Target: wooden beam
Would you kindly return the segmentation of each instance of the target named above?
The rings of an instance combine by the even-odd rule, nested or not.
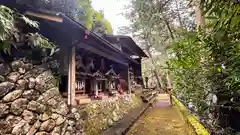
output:
[[[126,83],[124,87],[127,85],[127,89],[124,91],[129,91],[127,92],[131,93],[130,80],[129,71],[129,67],[128,66],[123,70],[122,70],[120,74],[121,74],[121,75],[125,81],[125,83]]]
[[[53,21],[62,23],[63,22],[63,18],[51,15],[40,13],[30,11],[26,11],[25,14],[30,16],[34,16],[35,17],[44,19]]]
[[[118,50],[119,51],[115,52],[114,51],[109,49],[109,48],[104,47],[104,45],[99,45],[95,47],[99,50],[105,51],[103,52],[111,52],[111,56],[119,57],[117,58],[120,59],[124,59],[124,58],[123,54],[124,56],[123,52],[121,55],[121,52]],[[92,40],[88,40],[86,44],[87,44],[89,43],[90,45],[99,44],[97,43]],[[133,59],[127,59],[134,63],[138,64],[138,62]],[[120,53],[120,58],[119,56]],[[126,60],[126,55],[125,58]]]
[[[76,104],[75,99],[75,90],[76,86],[75,88],[76,78],[76,65],[75,58],[76,54],[75,47],[71,47],[73,48],[69,49],[69,53],[68,66],[68,70],[69,68],[68,73],[68,105],[70,105],[71,106]]]
[[[60,57],[59,55],[60,63],[60,71],[61,75],[68,75],[68,71],[69,71],[68,67],[68,63],[70,62],[68,62],[69,56],[68,55],[69,51],[68,50],[67,52],[68,48],[64,46],[60,46]]]
[[[128,89],[130,95],[131,93],[131,84],[130,73],[129,68],[128,66],[127,73],[127,77]]]
[[[72,47],[71,53],[72,53],[71,57],[72,63],[72,76],[71,74],[72,80],[71,85],[72,89],[72,93],[71,93],[72,95],[71,98],[72,96],[71,101],[72,106],[73,105],[77,104],[75,102],[75,91],[76,85],[75,87],[76,81],[76,58],[75,60],[76,56],[76,52],[75,47],[76,46]]]
[[[100,50],[97,49],[89,45],[86,45],[88,44],[81,42],[83,43],[81,43],[76,46],[80,49],[84,49],[88,51],[104,57],[108,59],[116,62],[127,66],[128,64],[122,61],[112,57],[111,54],[109,54],[105,53]]]
[[[137,52],[130,47],[129,46],[128,44],[124,42],[123,44],[122,42],[123,47],[124,47],[133,54],[137,56],[139,55]]]

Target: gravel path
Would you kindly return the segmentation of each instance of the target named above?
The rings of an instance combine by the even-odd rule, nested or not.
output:
[[[184,120],[182,118],[175,107],[168,107],[166,108],[152,108],[147,111],[133,126],[129,131],[127,135],[187,135],[185,131],[186,131],[185,124]]]

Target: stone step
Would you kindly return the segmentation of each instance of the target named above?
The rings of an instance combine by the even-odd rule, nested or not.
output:
[[[158,102],[167,103],[171,102],[169,101],[171,100],[158,100]]]
[[[77,103],[78,104],[82,105],[83,104],[87,104],[91,102],[91,98],[87,95],[85,94],[83,95],[76,95],[75,99]]]
[[[157,99],[161,99],[170,98],[170,95],[168,94],[158,94],[157,97]]]
[[[168,107],[172,105],[169,103],[157,103],[156,102],[155,107]]]
[[[171,99],[169,94],[158,94],[156,98],[155,106],[158,107],[166,107],[171,106]]]
[[[85,98],[81,99],[76,99],[77,104],[82,105],[87,104],[91,102],[91,99],[89,98]]]

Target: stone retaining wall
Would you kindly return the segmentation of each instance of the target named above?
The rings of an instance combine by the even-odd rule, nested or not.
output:
[[[0,63],[0,134],[5,135],[7,134],[12,135],[49,135],[49,133],[53,133],[55,135],[81,135],[83,132],[84,121],[78,109],[74,108],[69,108],[59,92],[58,88],[56,84],[56,80],[47,65],[32,65],[34,64],[24,62],[20,60],[16,60],[8,64],[4,63]]]
[[[131,109],[141,104],[141,100],[133,94],[114,98],[104,101],[95,101],[89,104],[84,108],[77,106],[73,108],[69,108],[59,91],[56,79],[54,77],[49,65],[34,65],[30,62],[25,62],[22,60],[17,60],[8,63],[0,62],[0,135],[47,135],[51,134],[56,135],[80,135],[84,134],[91,135],[97,135],[105,129],[106,129],[122,118]]]
[[[123,118],[123,116],[127,114],[130,110],[141,105],[142,102],[141,102],[140,98],[133,94],[130,95],[126,95],[121,97],[117,97],[110,100],[102,101],[95,101],[86,106],[86,111],[88,115],[88,116],[85,128],[86,134],[87,135],[99,135],[102,133],[101,132],[110,127],[115,123]]]

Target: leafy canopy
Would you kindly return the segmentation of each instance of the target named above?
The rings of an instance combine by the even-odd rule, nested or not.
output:
[[[87,28],[90,30],[92,30],[98,34],[103,35],[101,34],[112,33],[112,29],[111,25],[108,20],[105,19],[103,13],[99,11],[94,10],[91,4],[91,0],[15,0],[19,3],[22,4],[26,4],[33,7],[51,10],[53,11],[65,13],[67,15],[71,17],[82,24]]]
[[[20,47],[21,46],[27,42],[31,47],[35,47],[53,49],[54,51],[55,45],[52,43],[48,42],[48,39],[45,38],[41,35],[37,33],[31,33],[25,34],[21,33],[19,29],[18,28],[18,23],[25,23],[25,24],[30,26],[31,27],[38,28],[38,23],[29,19],[23,15],[17,13],[11,9],[5,6],[1,5],[0,6],[0,50],[2,50],[10,54],[11,50],[12,45],[13,46],[16,48]]]
[[[196,107],[195,112],[204,119],[203,121],[210,130],[215,133],[221,135],[233,134],[231,129],[234,125],[228,122],[231,114],[229,109],[239,112],[240,82],[240,52],[239,48],[240,42],[239,43],[240,20],[239,16],[240,12],[240,4],[233,1],[223,1],[219,0],[213,1],[200,1],[200,8],[203,14],[205,24],[195,32],[183,33],[185,38],[173,43],[170,49],[172,56],[169,61],[169,67],[173,73],[174,81],[173,79],[174,89],[178,96],[186,102],[193,102]],[[217,99],[217,102],[213,102],[215,98],[216,95]]]

